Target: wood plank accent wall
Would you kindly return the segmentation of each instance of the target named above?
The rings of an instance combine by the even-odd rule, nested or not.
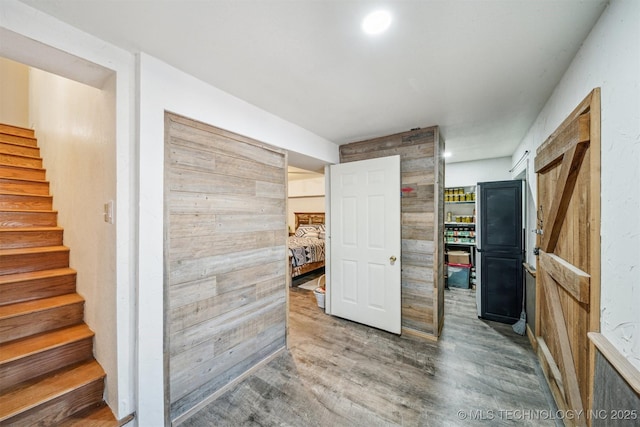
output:
[[[286,240],[287,236],[286,215],[286,153],[277,149],[242,136],[176,115],[165,113],[165,261],[165,356],[168,367],[167,389],[168,417],[174,421],[267,357],[285,346],[286,318]]]
[[[443,236],[444,222],[443,194],[444,188],[444,162],[441,154],[444,149],[444,142],[440,139],[438,126],[429,127],[344,145],[340,147],[340,163],[397,155],[401,157],[402,212],[401,219],[402,252],[401,256],[402,268],[402,332],[428,337],[438,337],[443,322],[444,304],[444,277],[443,266],[444,240]]]
[[[588,335],[591,342],[596,346],[596,357],[594,378],[593,405],[589,417],[592,427],[600,426],[605,427],[634,427],[640,425],[640,372],[604,335],[592,331]]]

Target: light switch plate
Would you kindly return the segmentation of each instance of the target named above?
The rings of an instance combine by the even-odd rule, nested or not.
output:
[[[114,224],[113,211],[113,201],[111,200],[104,204],[104,221],[110,224]]]

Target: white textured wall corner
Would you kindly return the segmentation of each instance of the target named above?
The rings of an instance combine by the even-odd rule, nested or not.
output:
[[[601,331],[626,358],[640,371],[640,258],[640,187],[640,91],[640,2],[632,0],[612,0],[595,26],[512,158],[517,161],[527,149],[533,153],[590,91],[597,87],[601,88],[601,326]],[[530,182],[535,182],[535,174],[532,167],[529,172]],[[535,208],[529,211],[529,216],[535,219]]]
[[[163,182],[164,154],[164,112],[168,111],[252,138],[259,141],[329,163],[339,163],[338,146],[310,132],[228,94],[172,67],[142,52],[138,57],[140,170],[139,262],[138,315],[139,338],[138,347],[138,407],[137,414],[140,425],[164,425],[163,306],[163,186],[157,184]]]

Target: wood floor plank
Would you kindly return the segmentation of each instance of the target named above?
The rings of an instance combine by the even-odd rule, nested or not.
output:
[[[517,336],[508,325],[478,319],[476,313],[475,290],[446,290],[446,319],[441,338],[437,343],[409,336],[398,336],[324,314],[318,307],[311,291],[293,288],[290,291],[289,350],[278,357],[187,420],[182,426],[291,425],[318,426],[441,426],[492,425],[559,426],[562,422],[549,417],[556,409],[534,354],[526,337]],[[527,419],[523,417],[523,410],[530,411]]]

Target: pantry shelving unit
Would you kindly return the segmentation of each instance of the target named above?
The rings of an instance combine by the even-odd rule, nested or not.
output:
[[[446,251],[455,250],[461,250],[469,253],[471,264],[475,267],[475,246],[476,242],[475,227],[475,186],[467,186],[465,187],[459,187],[445,188],[445,228],[444,235]]]

